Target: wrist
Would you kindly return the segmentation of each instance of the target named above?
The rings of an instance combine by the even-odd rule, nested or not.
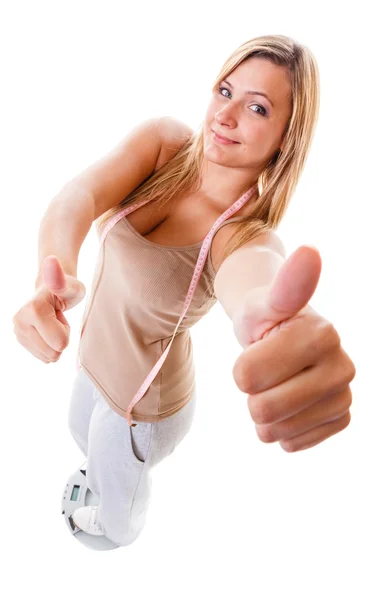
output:
[[[251,325],[251,311],[254,306],[254,320],[259,320],[259,313],[263,314],[265,311],[266,300],[268,291],[271,286],[268,285],[251,288],[244,296],[233,315],[232,320],[234,333],[239,343],[244,349],[251,344],[255,340]]]

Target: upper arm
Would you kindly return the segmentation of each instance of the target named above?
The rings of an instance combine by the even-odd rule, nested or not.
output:
[[[95,209],[94,220],[111,208],[116,206],[142,183],[154,173],[164,159],[169,160],[171,152],[175,153],[180,148],[179,144],[185,142],[181,135],[181,123],[169,117],[160,117],[146,120],[135,127],[108,153],[76,176],[72,181],[82,184],[93,196]]]
[[[221,264],[216,274],[214,282],[214,292],[229,317],[232,318],[246,295],[252,288],[269,285],[286,258],[285,248],[278,235],[271,231],[258,236],[231,253]]]

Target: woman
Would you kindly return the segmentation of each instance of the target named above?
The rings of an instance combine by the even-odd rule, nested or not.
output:
[[[355,374],[354,365],[342,349],[336,329],[308,306],[320,274],[320,257],[314,249],[301,246],[286,262],[283,244],[274,232],[283,217],[307,158],[318,114],[319,73],[312,52],[285,36],[264,36],[248,41],[233,52],[218,76],[202,127],[197,133],[172,118],[151,119],[134,130],[112,153],[77,176],[55,199],[43,220],[40,232],[40,269],[34,298],[13,319],[18,340],[44,363],[58,360],[69,339],[69,324],[62,313],[82,300],[86,290],[76,277],[78,249],[96,218],[101,244],[89,299],[86,304],[79,347],[78,373],[75,381],[69,415],[71,433],[87,459],[87,485],[100,499],[99,506],[76,509],[72,516],[76,526],[93,535],[104,535],[120,546],[131,544],[144,528],[151,487],[151,469],[173,451],[191,427],[196,401],[195,376],[190,329],[219,300],[230,318],[243,351],[235,365],[233,373],[238,387],[249,394],[249,408],[261,441],[278,441],[285,450],[294,451],[315,445],[349,425],[351,397],[349,385]],[[66,232],[63,252],[54,239],[52,227]],[[283,357],[279,364],[272,358]]]

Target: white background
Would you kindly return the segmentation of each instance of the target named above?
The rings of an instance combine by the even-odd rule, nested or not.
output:
[[[39,598],[172,598],[297,599],[370,598],[369,564],[370,512],[369,482],[370,442],[369,372],[370,368],[369,222],[370,100],[370,56],[363,3],[246,2],[58,2],[11,2],[1,11],[2,103],[1,112],[1,289],[2,404],[0,430],[2,468],[1,537],[5,558],[0,586],[9,600],[30,594]],[[323,265],[320,281],[310,304],[337,327],[344,348],[355,364],[358,372],[351,385],[353,393],[352,422],[346,430],[311,449],[289,455],[277,444],[261,443],[247,408],[247,396],[238,390],[231,372],[241,350],[228,318],[219,304],[192,330],[199,392],[198,405],[192,430],[174,453],[153,471],[153,489],[146,527],[133,545],[110,552],[93,552],[83,547],[68,531],[59,505],[66,480],[85,460],[67,428],[69,397],[75,372],[78,333],[85,301],[65,315],[71,325],[70,343],[58,362],[46,365],[25,350],[14,337],[12,317],[33,293],[37,267],[37,230],[48,204],[66,182],[117,144],[135,124],[153,116],[170,115],[196,128],[203,119],[214,79],[226,58],[241,43],[262,34],[285,34],[310,47],[318,60],[321,78],[320,118],[310,156],[288,212],[278,231],[289,256],[300,244],[311,243],[319,249]],[[93,227],[81,249],[77,275],[89,289],[99,243]]]

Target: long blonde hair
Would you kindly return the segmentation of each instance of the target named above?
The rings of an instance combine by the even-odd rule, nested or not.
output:
[[[222,260],[242,245],[261,234],[277,228],[285,213],[305,164],[312,141],[319,112],[319,72],[315,57],[308,48],[283,35],[267,35],[254,38],[239,46],[225,62],[213,86],[214,92],[220,84],[236,67],[249,58],[258,57],[266,59],[277,65],[286,67],[291,82],[292,98],[292,113],[285,130],[285,143],[282,150],[276,152],[259,176],[257,183],[258,191],[247,203],[245,216],[235,223],[236,231],[224,248]],[[203,158],[204,135],[202,122],[197,131],[188,139],[175,156],[142,183],[116,206],[105,212],[97,221],[98,232],[103,228],[107,221],[124,207],[128,207],[137,200],[151,199],[157,206],[161,206],[175,195],[180,195],[200,185],[200,175]]]

